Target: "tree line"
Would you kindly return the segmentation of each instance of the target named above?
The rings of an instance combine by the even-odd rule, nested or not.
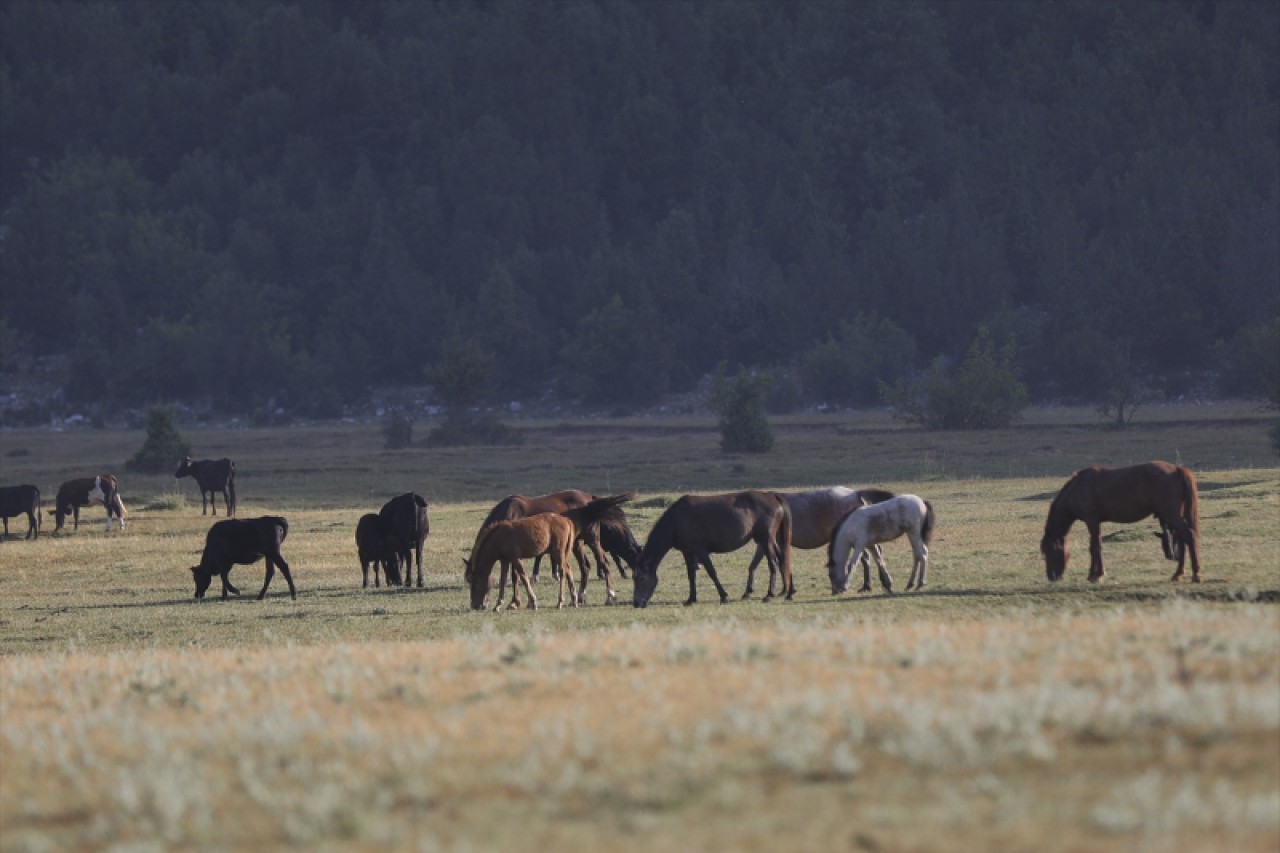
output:
[[[117,406],[187,399],[238,412],[272,401],[304,413],[333,416],[377,385],[420,384],[451,350],[473,347],[492,363],[491,394],[522,400],[548,393],[598,406],[638,406],[687,388],[722,362],[772,371],[793,403],[863,404],[981,346],[1006,347],[1034,399],[1107,401],[1142,385],[1177,394],[1212,380],[1218,393],[1256,393],[1256,368],[1280,350],[1280,4],[1247,0],[754,2],[303,0],[296,2],[11,0],[0,7],[0,350],[71,356],[70,400]]]

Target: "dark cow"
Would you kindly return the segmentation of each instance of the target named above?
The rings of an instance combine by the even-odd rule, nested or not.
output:
[[[202,506],[202,515],[206,515],[206,507],[212,510],[212,515],[216,517],[216,493],[222,492],[227,517],[234,517],[236,508],[235,478],[236,470],[234,462],[228,458],[194,461],[188,456],[179,465],[175,473],[175,479],[190,476],[196,481],[201,492]]]
[[[118,482],[113,475],[103,474],[98,476],[74,479],[63,483],[58,490],[55,500],[55,509],[49,511],[56,519],[55,533],[63,528],[66,517],[71,514],[74,518],[74,529],[78,530],[79,508],[97,503],[104,505],[107,515],[106,530],[111,530],[113,514],[118,521],[120,529],[124,530],[124,517],[127,513],[119,493]]]
[[[38,538],[41,500],[39,489],[35,485],[0,486],[0,515],[3,519],[4,537],[8,539],[9,533],[8,521],[10,517],[26,514],[29,520],[29,529],[25,538]]]
[[[410,558],[411,550],[416,557],[418,587],[423,588],[422,549],[429,530],[427,511],[428,504],[420,495],[410,492],[391,499],[380,509],[379,518],[384,532],[395,539],[398,558],[404,566],[403,586],[410,586],[413,564]]]
[[[375,587],[380,587],[379,568],[385,573],[388,585],[401,585],[398,538],[384,529],[379,515],[369,512],[361,517],[357,526],[355,536],[363,579],[362,587],[367,589],[369,565],[373,566],[375,578]]]
[[[265,557],[266,569],[263,587],[257,598],[262,601],[278,564],[289,586],[291,600],[296,600],[296,590],[289,566],[280,554],[280,547],[288,533],[288,523],[284,517],[265,516],[253,519],[227,519],[216,523],[209,529],[200,564],[191,568],[196,587],[195,598],[202,599],[214,576],[220,576],[222,580],[222,599],[226,599],[229,592],[239,595],[240,591],[229,581],[228,574],[235,564],[251,564]]]

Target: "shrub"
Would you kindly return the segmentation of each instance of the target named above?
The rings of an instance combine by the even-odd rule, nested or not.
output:
[[[412,443],[412,435],[414,420],[402,411],[393,411],[382,424],[381,429],[384,439],[384,449],[398,449],[409,447]]]
[[[1028,401],[1027,389],[1019,379],[1014,365],[1015,341],[1011,336],[998,353],[983,326],[972,344],[965,359],[953,373],[942,357],[936,358],[922,380],[909,383],[901,380],[894,388],[881,382],[881,395],[894,409],[894,417],[908,422],[918,423],[931,430],[960,430],[993,428],[1007,425],[1017,420]]]
[[[161,473],[172,469],[180,461],[191,453],[191,446],[182,436],[174,422],[172,409],[162,406],[154,406],[147,409],[147,437],[141,449],[126,462],[126,468],[132,471],[151,474]]]
[[[765,413],[763,398],[769,380],[767,376],[753,377],[740,373],[731,384],[724,377],[725,367],[722,362],[717,371],[711,408],[719,414],[719,425],[722,451],[728,453],[741,452],[760,453],[769,451],[773,447],[774,438]]]
[[[431,431],[427,438],[427,446],[444,447],[498,445],[518,445],[523,443],[523,435],[505,424],[494,413],[451,413],[442,424]]]

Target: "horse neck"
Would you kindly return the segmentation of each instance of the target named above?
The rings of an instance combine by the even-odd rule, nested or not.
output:
[[[852,537],[849,531],[848,514],[837,523],[837,527],[828,544],[828,554],[829,562],[838,566],[843,566],[847,561],[851,547],[850,541]]]
[[[1060,493],[1051,504],[1045,524],[1044,539],[1051,541],[1059,541],[1065,538],[1071,527],[1078,518],[1069,505],[1069,501],[1063,498],[1063,493]]]
[[[647,566],[656,572],[658,565],[675,544],[675,525],[671,520],[669,514],[664,514],[653,527],[641,551],[639,564]]]

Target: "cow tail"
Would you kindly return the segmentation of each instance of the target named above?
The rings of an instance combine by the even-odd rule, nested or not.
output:
[[[926,545],[930,544],[931,539],[935,524],[935,516],[933,508],[929,501],[923,501],[926,509],[926,514],[921,529],[921,539]]]
[[[1193,474],[1189,469],[1179,466],[1178,471],[1182,479],[1184,491],[1184,518],[1194,534],[1198,537],[1199,529],[1199,516],[1197,483]]]

